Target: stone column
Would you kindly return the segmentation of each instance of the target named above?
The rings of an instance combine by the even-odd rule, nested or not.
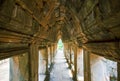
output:
[[[118,79],[117,81],[120,81],[120,63],[118,61],[117,66],[118,77],[117,75]]]
[[[71,64],[72,62],[72,46],[70,46],[70,68],[72,68]]]
[[[52,61],[54,64],[54,44],[52,44]]]
[[[56,53],[56,49],[57,47],[55,42],[53,45],[53,56],[54,58]]]
[[[46,74],[49,74],[48,62],[48,46],[46,46]]]
[[[51,64],[53,61],[53,55],[52,48],[52,44],[50,47],[50,58]]]
[[[53,62],[55,57],[56,51],[56,49],[57,47],[55,42],[53,45]]]
[[[66,59],[66,43],[64,43],[64,55]]]
[[[68,43],[65,43],[64,47],[65,51],[65,57],[67,61],[68,64],[69,62],[69,55],[68,57],[69,53],[69,47]]]
[[[84,60],[84,81],[91,81],[91,76],[90,63],[90,53],[86,50],[84,48],[83,53],[84,58],[83,56]]]
[[[57,52],[57,43],[55,43],[55,47],[54,54],[58,53]]]
[[[38,50],[38,46],[35,44],[31,44],[30,46],[29,59],[29,81],[38,81],[38,68],[39,62],[38,61],[39,57]]]
[[[77,46],[73,46],[75,47],[74,52],[74,80],[77,81]]]

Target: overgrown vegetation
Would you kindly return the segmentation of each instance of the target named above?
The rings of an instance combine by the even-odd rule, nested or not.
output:
[[[63,48],[63,44],[61,39],[59,39],[58,44],[58,46],[57,46],[59,50],[62,50]]]

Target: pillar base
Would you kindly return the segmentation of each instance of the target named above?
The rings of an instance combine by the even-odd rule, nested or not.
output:
[[[75,76],[77,75],[73,76],[73,80],[76,81],[77,81],[77,76]]]
[[[49,75],[51,73],[48,71],[44,74]]]

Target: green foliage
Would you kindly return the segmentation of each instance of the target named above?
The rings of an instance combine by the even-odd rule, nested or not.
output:
[[[63,48],[63,44],[61,39],[59,39],[58,44],[58,46],[57,46],[59,50],[62,50]]]

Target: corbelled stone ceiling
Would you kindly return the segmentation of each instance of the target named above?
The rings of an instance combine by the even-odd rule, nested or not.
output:
[[[58,43],[57,42],[60,37],[64,43],[69,42],[73,42],[77,44],[80,47],[87,49],[92,52],[111,59],[119,61],[120,59],[120,7],[120,0],[0,0],[0,46],[1,54],[5,55],[7,53],[11,51],[22,49],[28,49],[29,44],[33,43],[37,43],[38,45],[42,45],[54,43]]]

